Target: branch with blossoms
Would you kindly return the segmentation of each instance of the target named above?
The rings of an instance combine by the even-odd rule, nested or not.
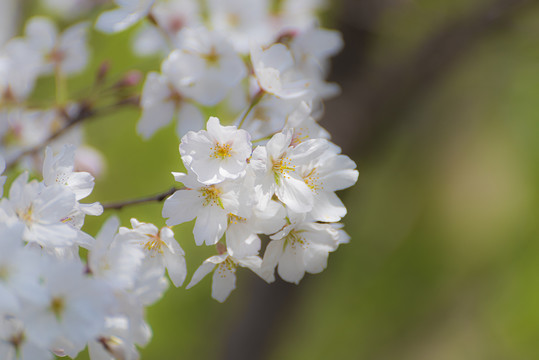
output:
[[[247,268],[269,284],[278,277],[297,285],[306,273],[319,273],[326,268],[329,254],[350,240],[341,222],[347,211],[336,192],[354,185],[359,175],[355,163],[330,141],[330,134],[319,123],[323,101],[338,94],[340,87],[325,80],[328,62],[343,46],[339,32],[318,27],[315,4],[286,1],[244,0],[208,0],[204,9],[196,0],[119,0],[96,19],[95,28],[111,35],[142,21],[134,43],[134,51],[141,56],[156,55],[162,59],[160,70],[148,72],[140,96],[131,89],[139,77],[128,74],[121,81],[107,85],[107,66],[101,67],[88,93],[75,99],[68,91],[66,79],[84,70],[89,61],[88,22],[76,23],[60,33],[51,19],[37,16],[26,21],[23,35],[6,42],[0,50],[0,175],[9,167],[9,176],[15,176],[5,197],[2,191],[6,176],[0,177],[0,307],[0,357],[10,359],[50,359],[53,355],[74,357],[87,346],[92,359],[138,359],[138,347],[146,345],[152,337],[144,316],[145,308],[160,300],[170,283],[179,288],[187,278],[185,254],[170,227],[194,220],[193,239],[198,246],[208,245],[210,255],[190,277],[187,290],[212,273],[211,297],[223,303],[236,287],[236,271]],[[135,103],[142,109],[136,132],[147,140],[176,118],[180,157],[187,172],[173,172],[174,179],[182,185],[153,196],[109,204],[80,202],[93,192],[96,154],[79,153],[84,146],[82,122],[102,116],[105,109],[114,109]],[[95,238],[82,230],[86,216],[101,216],[104,210],[163,201],[163,227],[131,219],[130,228],[121,226],[116,216],[109,217]],[[54,76],[56,99],[38,111],[27,106],[38,78]],[[78,0],[79,6],[53,4],[43,1],[68,17],[90,10],[95,3],[88,0]],[[87,249],[88,259],[81,259],[79,249]]]
[[[82,122],[92,117],[96,117],[96,112],[85,104],[81,104],[75,111],[76,112],[72,117],[64,112],[59,115],[63,123],[60,128],[50,134],[41,142],[34,145],[33,146],[22,151],[9,162],[5,166],[8,171],[25,158],[36,154],[43,151],[46,146],[67,132],[72,128]]]

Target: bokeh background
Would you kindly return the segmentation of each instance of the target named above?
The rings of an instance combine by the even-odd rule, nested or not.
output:
[[[163,299],[147,311],[155,336],[142,352],[142,359],[269,359],[292,360],[314,359],[411,360],[539,360],[539,129],[539,2],[528,0],[333,0],[323,16],[326,26],[342,30],[347,48],[334,60],[331,78],[342,85],[343,95],[327,103],[323,124],[334,134],[334,141],[357,162],[360,174],[357,186],[341,193],[349,212],[344,222],[352,240],[330,256],[328,269],[320,275],[307,275],[299,286],[278,282],[270,286],[246,271],[238,271],[237,289],[223,305],[210,298],[210,277],[191,290],[171,287]],[[105,153],[107,172],[97,182],[91,201],[111,202],[159,193],[175,185],[169,172],[182,170],[173,125],[146,142],[136,136],[135,127],[140,112],[135,108],[85,123],[88,143]],[[102,60],[111,59],[111,74],[121,74],[129,69],[158,70],[158,58],[136,58],[130,50],[133,30],[112,36],[91,32],[92,62],[89,70],[69,83],[72,91],[85,89]],[[116,213],[127,226],[131,216],[163,227],[160,203],[126,208],[88,221],[84,229],[94,235],[109,214]],[[173,228],[187,255],[189,274],[213,251],[195,246],[191,234],[192,222]],[[37,1],[22,0],[24,15],[45,13]],[[51,85],[45,78],[38,86],[37,96],[49,97]]]

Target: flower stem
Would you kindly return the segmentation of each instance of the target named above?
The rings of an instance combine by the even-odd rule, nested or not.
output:
[[[261,91],[257,93],[252,100],[250,105],[248,109],[243,116],[238,126],[238,129],[241,128],[245,121],[247,117],[253,108],[258,104],[265,94],[265,92]]]

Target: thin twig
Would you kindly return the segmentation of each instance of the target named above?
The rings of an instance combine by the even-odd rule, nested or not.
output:
[[[243,116],[238,126],[238,129],[242,128],[243,125],[246,119],[252,110],[261,100],[264,97],[265,93],[266,92],[260,91],[259,93],[255,95],[250,104],[249,107]]]
[[[66,114],[63,114],[67,120],[66,124],[57,130],[53,133],[46,139],[42,142],[22,152],[17,156],[6,164],[6,169],[11,169],[22,159],[27,156],[33,155],[41,151],[49,144],[57,138],[66,132],[75,125],[95,115],[96,111],[92,110],[90,107],[83,104],[75,117],[71,118]]]
[[[105,210],[120,210],[125,207],[135,205],[151,202],[160,202],[164,200],[173,194],[177,191],[185,189],[185,187],[179,188],[173,187],[166,192],[142,198],[123,201],[112,203],[102,205]]]
[[[138,103],[138,97],[134,98],[125,98],[113,104],[101,107],[98,109],[93,109],[90,105],[83,102],[77,114],[73,117],[68,117],[70,116],[63,111],[63,115],[67,121],[64,125],[53,133],[41,143],[34,145],[34,146],[23,151],[6,164],[6,171],[11,169],[26,156],[34,155],[42,150],[52,142],[65,133],[74,126],[88,119],[94,118],[98,115],[102,115],[107,114],[110,110],[114,110],[124,105],[130,105]]]

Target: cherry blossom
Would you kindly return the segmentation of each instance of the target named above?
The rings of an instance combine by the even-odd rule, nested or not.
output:
[[[52,17],[37,16],[21,22],[22,36],[7,39],[0,27],[0,359],[52,359],[53,355],[74,358],[87,346],[92,360],[139,359],[138,347],[147,345],[153,335],[145,316],[146,308],[161,299],[171,283],[180,288],[188,277],[185,252],[176,240],[173,227],[193,220],[194,244],[212,246],[208,257],[192,275],[187,288],[191,288],[212,272],[212,298],[224,302],[236,286],[236,272],[246,267],[268,283],[274,281],[276,271],[283,280],[298,284],[306,273],[319,273],[326,268],[330,253],[351,240],[340,222],[348,211],[336,193],[357,183],[356,164],[330,141],[331,134],[319,124],[324,100],[339,93],[338,85],[326,82],[329,59],[343,47],[340,33],[319,27],[316,14],[324,0],[285,0],[275,4],[268,0],[207,0],[203,5],[195,0],[115,0],[112,8],[100,13],[94,27],[110,35],[142,22],[133,32],[135,54],[156,56],[161,65],[128,73],[146,79],[141,92],[127,74],[118,81],[107,62],[101,64],[92,82],[74,92],[68,79],[86,69],[91,51],[88,39],[89,21],[73,23],[106,2],[99,0],[42,0],[43,5],[61,17],[63,32]],[[177,118],[176,133],[179,139],[178,163],[186,169],[171,174],[182,186],[158,196],[104,207],[100,202],[80,203],[92,194],[96,183],[106,167],[106,157],[85,143],[82,120],[133,105],[139,106],[137,133],[146,141]],[[108,217],[95,237],[83,227],[87,216],[103,216],[104,210],[163,199],[162,218],[149,223],[132,218],[128,228],[115,216]],[[0,6],[7,33],[14,35],[12,1],[3,1]],[[55,84],[47,102],[34,104],[34,95],[49,83]]]
[[[179,149],[185,166],[190,170],[197,175],[198,181],[206,185],[216,184],[226,179],[235,179],[242,175],[247,165],[247,159],[250,157],[252,149],[249,132],[239,129],[234,126],[221,126],[218,118],[211,116],[207,123],[207,130],[202,130],[198,132],[189,132],[182,138]]]

